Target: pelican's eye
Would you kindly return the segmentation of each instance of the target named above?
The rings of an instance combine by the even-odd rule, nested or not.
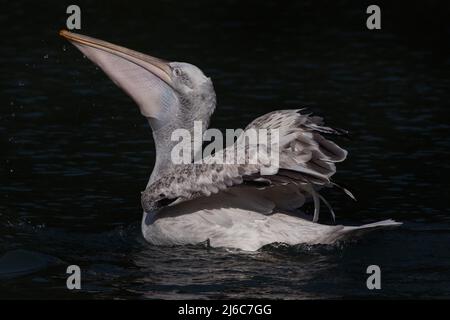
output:
[[[182,75],[183,73],[181,69],[179,68],[174,68],[173,70],[173,74],[177,77],[183,76]]]
[[[191,89],[192,89],[192,83],[187,73],[182,69],[178,67],[174,67],[172,70],[172,72],[174,76],[177,80],[177,82]]]

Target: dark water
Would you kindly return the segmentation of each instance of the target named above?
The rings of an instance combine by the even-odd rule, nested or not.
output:
[[[67,1],[52,3],[10,3],[3,5],[0,15],[1,56],[0,161],[0,282],[0,298],[210,298],[262,297],[267,298],[437,298],[450,297],[450,216],[448,205],[450,75],[448,4],[431,0],[422,6],[385,5],[382,9],[382,31],[368,31],[365,27],[365,3],[341,1],[331,3],[288,2],[283,4],[250,2],[245,5],[232,1],[177,4],[171,1],[136,4],[113,2],[78,2],[82,9],[82,33],[90,35],[169,59],[194,63],[213,79],[218,97],[218,108],[211,125],[222,129],[243,127],[252,119],[271,110],[307,106],[309,110],[326,118],[329,125],[350,130],[350,139],[338,139],[350,152],[348,160],[340,166],[335,180],[351,189],[358,199],[356,204],[337,191],[326,194],[337,213],[337,223],[356,225],[389,218],[404,222],[403,228],[375,233],[358,240],[331,246],[269,246],[254,254],[202,247],[157,247],[146,244],[140,233],[140,192],[145,187],[155,156],[150,131],[133,102],[75,49],[57,36],[57,31],[65,25]],[[82,269],[82,290],[74,293],[66,289],[66,266],[77,263]],[[382,291],[369,291],[366,287],[366,267],[372,264],[380,265],[382,272]]]

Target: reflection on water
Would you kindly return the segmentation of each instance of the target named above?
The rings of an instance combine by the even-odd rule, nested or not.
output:
[[[163,248],[146,245],[140,234],[140,192],[145,186],[153,164],[154,152],[149,128],[131,101],[75,49],[57,37],[66,5],[35,4],[44,14],[29,20],[28,11],[14,3],[0,17],[10,28],[0,28],[0,34],[6,41],[0,61],[9,70],[0,74],[4,99],[0,111],[0,213],[0,267],[0,297],[5,297],[112,298],[214,298],[237,297],[295,298],[374,297],[449,297],[450,219],[444,191],[448,183],[444,175],[450,168],[448,158],[450,147],[449,125],[445,117],[450,96],[448,72],[450,61],[423,47],[407,45],[400,34],[388,32],[370,33],[352,25],[326,26],[307,2],[279,7],[275,4],[268,5],[253,15],[226,6],[205,11],[199,4],[185,4],[181,11],[169,10],[174,22],[169,26],[165,21],[171,3],[159,4],[161,14],[154,18],[146,4],[125,10],[113,0],[108,13],[98,4],[86,4],[90,12],[103,12],[97,16],[85,14],[83,32],[166,58],[193,62],[213,78],[218,97],[218,108],[211,125],[220,129],[243,127],[257,116],[276,109],[306,107],[312,112],[324,116],[330,125],[350,130],[350,137],[338,140],[350,151],[350,158],[339,166],[336,181],[352,190],[359,200],[355,203],[333,190],[327,196],[335,209],[339,223],[358,224],[389,218],[405,222],[402,229],[375,233],[354,242],[319,247],[272,245],[252,254],[200,246]],[[77,263],[83,270],[82,291],[75,293],[65,290],[65,267]],[[370,292],[365,288],[366,266],[380,264],[383,274],[383,292]],[[344,13],[349,21],[355,17],[355,11]],[[121,28],[110,28],[110,21],[114,21]]]

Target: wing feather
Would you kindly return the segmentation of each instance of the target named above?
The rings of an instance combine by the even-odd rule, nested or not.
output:
[[[220,151],[212,158],[205,158],[202,164],[190,164],[174,165],[142,193],[142,204],[145,211],[150,210],[164,199],[177,199],[176,203],[203,196],[208,196],[244,183],[254,182],[253,186],[260,196],[271,200],[279,207],[283,207],[281,199],[286,199],[282,195],[287,185],[294,185],[297,191],[296,195],[289,191],[293,198],[285,207],[301,206],[305,201],[306,197],[311,197],[315,207],[313,221],[318,221],[321,200],[325,203],[334,217],[334,213],[329,204],[317,191],[324,186],[334,186],[330,179],[336,172],[335,163],[343,161],[347,157],[347,152],[335,143],[325,138],[322,134],[339,134],[343,132],[323,125],[323,121],[320,117],[301,114],[299,110],[283,110],[272,112],[257,118],[248,125],[244,132],[250,129],[278,129],[280,134],[279,168],[268,172],[267,165],[260,162],[253,164],[248,161],[251,154],[251,149],[244,153],[245,159],[238,159],[241,164],[219,164],[213,163],[230,151],[234,152],[243,146],[237,143]],[[260,198],[260,203],[267,201]]]

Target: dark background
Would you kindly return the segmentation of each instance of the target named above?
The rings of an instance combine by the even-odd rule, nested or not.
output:
[[[69,298],[219,298],[242,297],[286,298],[373,297],[450,297],[450,218],[448,206],[449,130],[450,4],[445,1],[328,1],[185,1],[103,1],[2,2],[0,17],[1,56],[0,161],[0,256],[0,297]],[[335,181],[350,188],[359,200],[355,204],[336,190],[326,194],[337,214],[337,223],[356,225],[388,218],[405,222],[401,229],[373,234],[358,241],[333,246],[289,247],[271,246],[254,255],[198,247],[158,248],[145,244],[140,233],[140,191],[144,189],[153,165],[154,153],[150,130],[131,100],[75,49],[57,34],[64,27],[69,4],[79,4],[82,14],[82,33],[167,59],[194,63],[213,79],[218,99],[218,106],[211,125],[222,129],[243,127],[257,116],[276,109],[308,107],[309,111],[324,116],[329,125],[350,130],[349,138],[337,141],[351,152],[348,160],[339,166]],[[83,290],[75,293],[65,289],[65,267],[77,263],[83,270]],[[376,293],[365,288],[365,269],[370,264],[379,264],[383,271],[383,290]],[[371,4],[380,5],[382,30],[367,30],[365,9]],[[321,223],[332,223],[324,214]]]

